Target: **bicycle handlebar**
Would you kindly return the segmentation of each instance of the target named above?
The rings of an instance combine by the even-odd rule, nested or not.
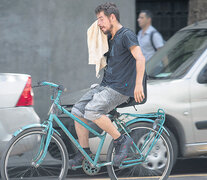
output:
[[[37,85],[38,86],[32,86],[34,87],[47,86],[49,86],[57,89],[62,91],[66,91],[66,90],[62,85],[58,85],[54,83],[45,81],[40,81],[42,82],[38,82]]]

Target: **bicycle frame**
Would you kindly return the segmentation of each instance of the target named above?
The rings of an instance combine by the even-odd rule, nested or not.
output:
[[[105,132],[102,134],[99,133],[93,129],[85,123],[83,122],[79,119],[73,115],[68,111],[64,108],[62,107],[58,104],[56,104],[59,110],[61,110],[70,117],[74,120],[81,124],[83,126],[87,129],[92,133],[98,137],[100,138],[100,140],[97,152],[94,160],[89,156],[81,146],[79,143],[67,129],[59,119],[56,114],[51,114],[49,120],[51,123],[54,118],[55,121],[61,129],[65,132],[68,137],[73,143],[80,151],[84,156],[91,164],[91,165],[95,167],[99,167],[112,164],[110,163],[106,163],[100,164],[97,166],[98,159],[100,155],[101,150],[103,146],[106,136],[107,133]],[[77,166],[76,168],[78,168]]]
[[[55,132],[60,135],[53,127],[53,119],[58,125],[65,133],[72,142],[90,163],[92,167],[100,167],[110,165],[113,163],[111,162],[97,163],[107,134],[105,131],[101,134],[76,117],[72,114],[66,109],[59,104],[59,99],[63,89],[59,88],[59,86],[55,84],[47,82],[42,82],[42,85],[46,85],[57,88],[58,92],[55,99],[52,94],[51,98],[53,105],[52,103],[49,113],[49,117],[47,121],[42,124],[37,125],[37,124],[26,126],[15,132],[13,136],[16,136],[22,131],[29,128],[36,127],[44,127],[46,131],[46,142],[41,142],[40,149],[34,160],[34,166],[38,167],[46,156],[47,149],[51,140],[52,134]],[[135,143],[133,142],[135,148],[141,157],[135,160],[126,160],[122,161],[127,165],[121,165],[120,168],[123,168],[136,165],[144,162],[146,158],[160,137],[163,130],[167,132],[163,126],[165,119],[165,115],[163,110],[158,110],[158,113],[152,114],[143,114],[141,115],[124,113],[120,115],[136,117],[126,123],[116,118],[114,122],[115,122],[117,126],[119,131],[123,130],[129,137],[129,129],[127,129],[128,126],[136,122],[148,122],[153,123],[156,122],[148,118],[161,118],[157,120],[156,129],[159,124],[159,128],[157,131],[156,136],[153,140],[148,151],[144,157],[142,153],[145,148],[146,148],[150,141],[150,133],[146,139],[146,143],[143,147],[139,149]],[[90,157],[64,125],[57,116],[56,113],[57,109],[59,110],[83,126],[96,136],[100,138],[100,140],[96,154],[94,160]],[[79,168],[83,166],[77,166],[73,168],[75,169]]]

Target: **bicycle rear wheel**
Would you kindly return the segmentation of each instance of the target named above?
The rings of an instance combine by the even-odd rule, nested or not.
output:
[[[163,180],[167,179],[170,174],[173,164],[173,151],[172,146],[169,139],[167,135],[163,132],[159,139],[146,158],[145,161],[140,161],[140,164],[124,168],[118,168],[113,166],[107,166],[108,173],[111,179],[115,180],[116,179],[123,179],[131,177],[134,179],[140,179],[143,177],[144,180]],[[130,135],[133,139],[138,148],[141,149],[143,155],[145,155],[148,151],[153,138],[156,134],[156,130],[152,129],[152,124],[146,123],[136,123],[129,126],[131,130]],[[113,161],[113,156],[115,152],[113,144],[113,140],[109,147],[107,155],[107,162]],[[140,157],[136,149],[133,147],[126,160],[134,160]],[[146,143],[148,138],[152,140],[148,140],[148,144],[142,149]]]
[[[34,162],[40,158],[43,151],[40,150],[45,146],[46,133],[43,128],[31,128],[26,130],[25,130],[15,137],[11,139],[2,157],[1,162],[1,172],[2,178],[6,180],[21,179],[35,180],[36,179],[40,180],[41,179],[56,179],[60,180],[64,179],[67,174],[68,166],[68,154],[65,146],[63,142],[59,136],[55,133],[53,133],[46,156],[41,164],[37,167],[34,166]],[[55,158],[50,154],[56,154]]]

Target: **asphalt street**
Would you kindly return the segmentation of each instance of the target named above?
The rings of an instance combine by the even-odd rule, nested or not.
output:
[[[183,175],[172,175],[167,179],[170,180],[207,180],[207,174],[187,174]],[[70,177],[65,180],[84,180],[82,179],[87,180],[111,180],[108,178],[97,178],[93,177],[93,178],[78,177],[76,178],[74,177],[70,178]],[[147,178],[142,179],[144,178],[137,177],[135,178],[127,178],[130,180],[150,180],[149,178],[145,179]]]
[[[174,167],[170,176],[168,179],[169,180],[207,180],[207,159],[206,157],[201,157],[203,158],[182,159],[178,160]],[[66,180],[109,180],[107,172],[104,171],[100,176],[98,176],[90,177],[84,174],[84,172],[76,171],[69,171]],[[132,178],[127,178],[130,180],[142,180],[154,180],[153,179],[136,177]],[[44,180],[50,180],[46,178],[45,178]]]
[[[168,180],[207,180],[207,159],[206,157],[203,157],[199,158],[183,159],[177,160],[177,161]],[[104,174],[100,177],[90,177],[83,174],[76,175],[78,174],[74,172],[70,172],[72,173],[71,175],[69,170],[69,174],[67,180],[109,180],[107,173]],[[134,179],[140,180],[138,179],[146,180],[150,180],[149,178],[145,178],[145,179],[138,177],[134,178],[129,178],[129,180],[136,180]]]

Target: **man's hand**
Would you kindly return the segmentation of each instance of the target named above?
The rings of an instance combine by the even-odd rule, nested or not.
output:
[[[143,86],[141,85],[136,85],[134,91],[134,98],[136,102],[141,103],[145,97],[143,89]]]

